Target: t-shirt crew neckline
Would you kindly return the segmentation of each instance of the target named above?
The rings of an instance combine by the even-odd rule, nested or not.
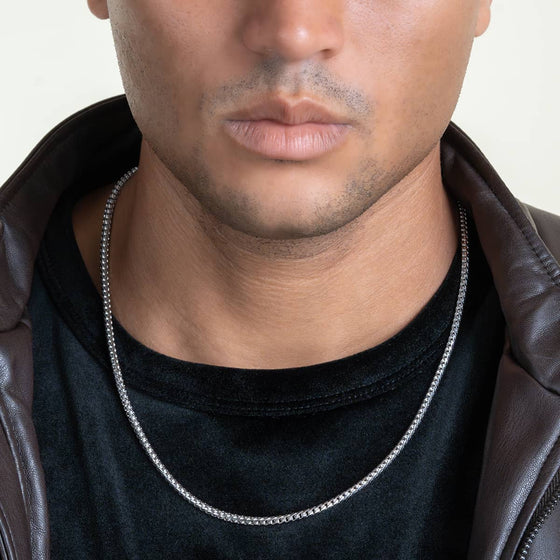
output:
[[[390,391],[409,380],[428,363],[438,360],[448,336],[456,300],[460,274],[461,252],[459,247],[444,281],[420,313],[401,331],[380,345],[340,359],[312,365],[285,369],[244,369],[189,362],[161,354],[137,341],[114,319],[115,338],[120,365],[126,385],[163,400],[191,408],[215,413],[254,416],[278,416],[308,414],[359,402]],[[63,318],[83,346],[104,368],[111,372],[104,327],[102,300],[90,277],[76,242],[72,224],[72,209],[80,196],[80,191],[75,188],[64,192],[52,215],[39,255],[39,269],[50,295]],[[56,247],[67,247],[66,251],[56,251]]]

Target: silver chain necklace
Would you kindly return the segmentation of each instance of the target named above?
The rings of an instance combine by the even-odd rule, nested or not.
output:
[[[427,392],[413,420],[400,440],[385,458],[367,475],[345,491],[322,503],[306,509],[281,515],[269,516],[249,516],[228,512],[209,505],[185,489],[174,477],[160,459],[149,442],[133,409],[126,389],[118,360],[113,328],[109,274],[110,238],[114,208],[121,189],[128,180],[136,171],[136,167],[126,173],[116,184],[107,200],[103,220],[100,253],[102,290],[106,333],[110,358],[118,391],[124,410],[141,445],[156,468],[172,487],[186,500],[206,514],[231,523],[262,526],[292,522],[320,513],[335,506],[360,491],[384,471],[397,457],[414,434],[422,420],[435,394],[452,352],[459,328],[466,294],[469,264],[467,219],[465,209],[459,204],[462,255],[460,281],[457,299],[450,333],[443,355]]]

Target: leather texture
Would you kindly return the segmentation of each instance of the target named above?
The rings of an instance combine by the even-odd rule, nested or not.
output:
[[[498,292],[507,327],[506,336],[487,433],[483,465],[470,544],[469,560],[515,559],[533,515],[560,467],[560,270],[557,260],[560,253],[560,218],[522,205],[513,197],[481,152],[461,130],[451,123],[442,140],[442,172],[447,189],[466,206],[473,219]],[[31,413],[33,388],[32,333],[26,310],[37,251],[52,210],[62,190],[86,177],[87,183],[103,185],[115,180],[138,161],[140,136],[123,95],[99,103],[80,112],[60,124],[40,144],[0,190],[0,558],[44,560],[49,559],[49,532],[45,485]],[[560,504],[547,519],[536,535],[526,559],[560,559]]]

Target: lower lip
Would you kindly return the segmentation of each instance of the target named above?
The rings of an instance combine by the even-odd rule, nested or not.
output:
[[[343,143],[351,127],[344,124],[336,124],[308,122],[296,125],[290,125],[270,120],[227,120],[225,124],[225,130],[237,143],[250,151],[272,159],[292,160],[299,161],[315,158],[335,149]]]

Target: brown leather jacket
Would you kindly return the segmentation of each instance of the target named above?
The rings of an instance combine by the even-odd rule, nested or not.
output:
[[[560,218],[519,204],[475,145],[452,123],[442,139],[442,169],[446,187],[471,213],[498,292],[506,322],[506,343],[497,375],[497,383],[488,427],[483,466],[471,537],[469,560],[525,559],[530,560],[560,560],[560,326]],[[31,413],[33,378],[31,326],[26,308],[37,250],[49,217],[60,193],[71,184],[99,185],[114,181],[137,161],[140,137],[123,96],[104,101],[73,115],[52,131],[40,144],[0,190],[0,558],[24,560],[49,558],[49,533],[44,480]]]

